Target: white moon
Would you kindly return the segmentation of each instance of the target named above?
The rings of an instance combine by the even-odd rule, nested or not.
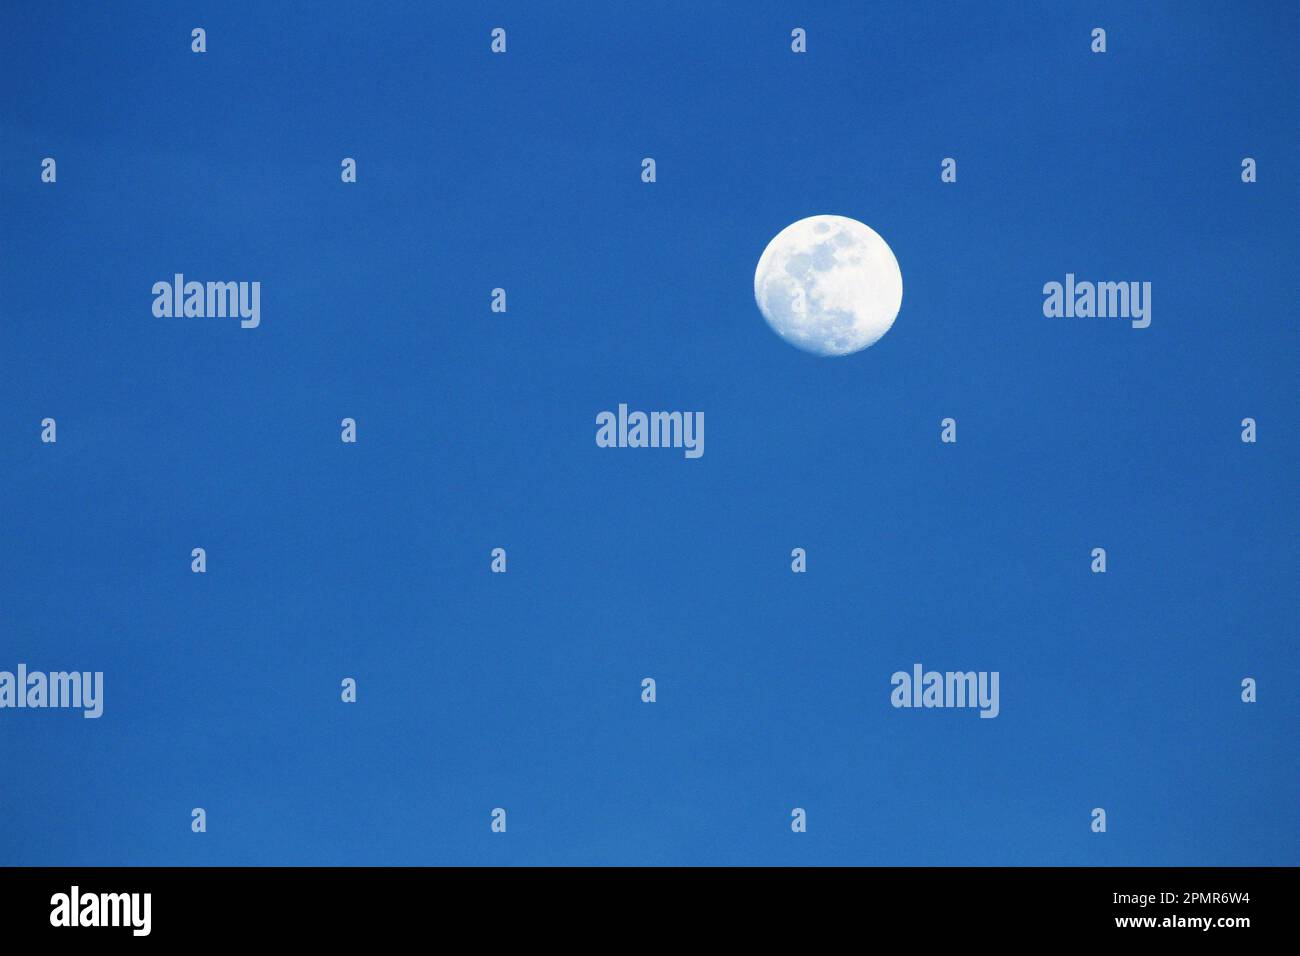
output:
[[[769,242],[757,265],[754,280],[755,299],[771,328],[792,345],[822,356],[841,356],[866,348],[880,339],[893,325],[902,302],[902,277],[896,258],[885,240],[868,226],[851,218],[830,215],[819,215],[797,221],[781,231]]]

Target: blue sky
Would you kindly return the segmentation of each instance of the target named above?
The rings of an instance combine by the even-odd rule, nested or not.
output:
[[[655,5],[138,3],[114,10],[57,2],[7,10],[0,45],[0,467],[0,668],[103,670],[106,713],[96,722],[67,711],[0,711],[0,864],[1300,864],[1295,621],[1298,546],[1295,286],[1300,13],[1291,3],[748,4]],[[753,269],[767,241],[788,223],[819,212],[855,217],[885,236],[904,274],[903,310],[878,345],[843,359],[805,355],[771,333],[753,303]],[[928,668],[1000,671],[1001,715],[891,709],[889,675],[920,661]],[[705,411],[706,454],[596,448],[594,415],[618,406]],[[1042,316],[1042,285],[1065,277],[1152,282],[1152,326]],[[151,285],[178,272],[199,280],[260,280],[263,323],[153,317]],[[487,52],[493,26],[508,29],[508,54]],[[489,574],[491,548],[508,549],[509,573]],[[1241,677],[1258,679],[1259,703],[1239,702]],[[359,680],[358,704],[338,701],[343,676]],[[1089,53],[1092,27],[1108,29],[1108,53]],[[358,420],[358,444],[338,441],[343,416]],[[495,806],[509,810],[507,835],[488,832]],[[38,441],[43,417],[58,419],[57,445]],[[1259,182],[1240,182],[1241,157],[1258,159]],[[208,833],[190,833],[190,808],[208,810]],[[357,184],[339,182],[342,157],[358,159]],[[1259,421],[1258,444],[1238,440],[1244,416]],[[790,574],[794,546],[808,549],[808,574]],[[1088,573],[1096,546],[1108,549],[1108,574]],[[938,441],[945,416],[958,419],[958,444]],[[794,26],[808,30],[808,54],[789,52]],[[640,703],[642,677],[658,680],[658,703]],[[958,159],[958,183],[939,182],[944,156]],[[58,159],[57,184],[39,182],[44,156]],[[207,29],[208,53],[190,53],[192,27]],[[208,549],[208,573],[189,573],[195,546]],[[1095,806],[1108,809],[1108,833],[1088,830]],[[658,183],[640,182],[642,157],[657,159]],[[790,833],[794,806],[808,810],[808,833]],[[496,286],[509,294],[506,316],[488,310]]]

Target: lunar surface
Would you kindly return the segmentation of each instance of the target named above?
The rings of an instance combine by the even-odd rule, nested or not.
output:
[[[771,328],[791,345],[822,356],[842,356],[864,349],[879,340],[892,327],[902,302],[902,277],[896,258],[887,243],[873,229],[858,221],[843,216],[819,215],[797,221],[781,231],[769,242],[757,265],[754,281],[755,297],[759,308]]]

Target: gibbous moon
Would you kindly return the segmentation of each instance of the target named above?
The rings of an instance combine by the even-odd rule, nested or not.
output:
[[[771,328],[790,344],[821,356],[842,356],[871,346],[892,327],[902,302],[902,277],[896,258],[882,237],[863,223],[843,216],[819,215],[797,221],[781,231],[769,242],[757,265],[754,280],[755,297],[759,308]]]

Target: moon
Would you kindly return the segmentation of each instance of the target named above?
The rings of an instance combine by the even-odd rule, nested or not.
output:
[[[753,281],[756,303],[770,327],[788,343],[820,356],[843,356],[867,348],[879,340],[893,325],[902,302],[902,278],[897,260],[886,241],[867,225],[851,218],[833,215],[818,215],[799,220],[783,229],[769,242],[759,260]]]

